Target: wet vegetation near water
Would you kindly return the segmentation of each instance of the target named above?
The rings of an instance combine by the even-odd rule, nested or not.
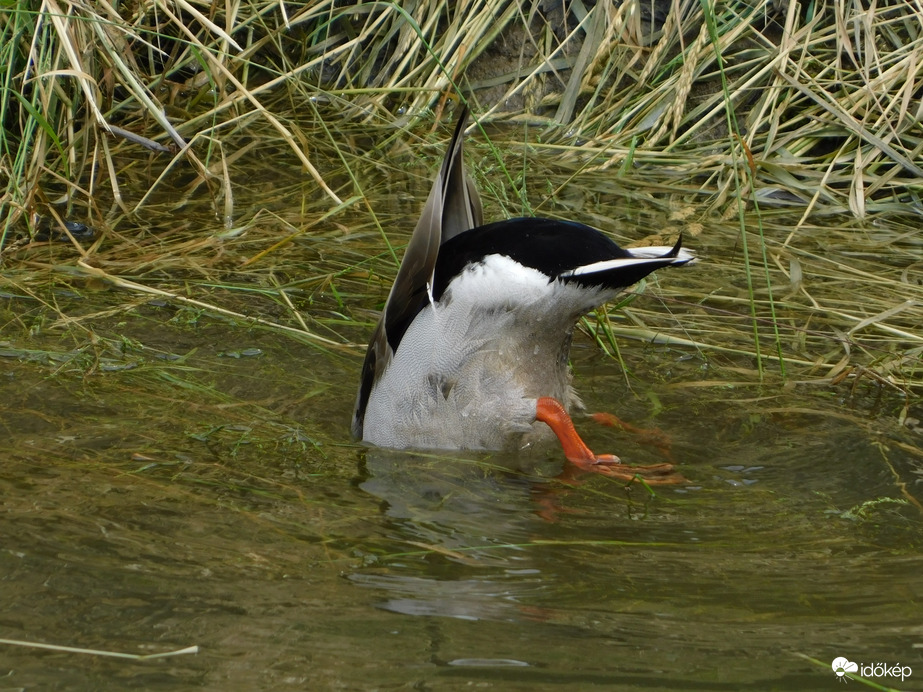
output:
[[[393,559],[409,546],[358,546],[370,509],[359,500],[322,503],[324,483],[350,483],[348,414],[363,350],[438,164],[459,98],[468,101],[478,125],[469,134],[467,163],[485,200],[487,219],[527,214],[575,219],[602,228],[623,244],[666,244],[679,235],[702,259],[695,270],[664,272],[581,324],[585,336],[573,355],[589,371],[599,350],[620,362],[625,374],[577,384],[587,389],[622,386],[637,418],[746,414],[742,421],[707,428],[723,451],[773,422],[768,447],[789,435],[803,448],[813,431],[846,423],[864,442],[843,434],[844,446],[868,447],[866,475],[844,471],[852,484],[872,476],[869,493],[842,507],[833,484],[801,499],[860,527],[861,542],[917,554],[921,511],[923,351],[923,91],[921,9],[904,1],[734,2],[418,2],[203,3],[195,1],[106,3],[0,3],[0,361],[10,392],[23,380],[33,384],[0,402],[0,425],[16,442],[10,459],[55,488],[34,459],[108,479],[113,498],[129,477],[166,505],[204,496],[323,551],[334,564]],[[408,550],[463,561],[467,546],[442,546],[427,537]],[[749,465],[717,471],[723,481],[748,482]],[[790,527],[770,524],[768,530],[781,540]]]
[[[622,336],[694,348],[709,362],[714,384],[757,385],[768,381],[852,391],[867,384],[898,402],[896,420],[911,423],[921,383],[920,161],[923,81],[917,68],[920,10],[902,1],[863,5],[838,0],[818,3],[509,3],[503,2],[421,3],[411,12],[389,3],[230,4],[223,8],[193,3],[99,6],[73,3],[7,4],[0,15],[3,60],[0,243],[8,299],[44,302],[54,327],[119,341],[118,333],[99,334],[95,316],[68,314],[47,292],[55,285],[119,287],[129,310],[140,300],[157,300],[290,335],[322,349],[357,353],[391,277],[420,198],[400,180],[410,174],[423,190],[441,153],[447,106],[463,95],[472,105],[482,132],[474,134],[469,162],[494,218],[525,213],[573,217],[614,232],[622,243],[666,243],[679,234],[723,275],[719,286],[710,272],[688,273],[662,288],[668,311],[633,305],[617,319],[588,320],[584,327],[614,356]],[[304,171],[279,183],[279,167]]]
[[[178,297],[261,319],[258,307],[211,300],[191,288],[189,272],[215,285],[254,282],[282,308],[284,327],[347,345],[353,336],[309,328],[290,306],[284,284],[266,283],[267,268],[286,264],[285,248],[294,238],[336,239],[346,258],[289,277],[320,291],[368,271],[387,284],[407,222],[388,222],[372,202],[395,165],[427,178],[439,151],[431,134],[449,103],[464,94],[484,128],[474,169],[495,214],[584,215],[587,222],[611,226],[587,209],[597,198],[622,196],[626,216],[638,197],[664,216],[651,225],[662,236],[684,232],[691,247],[734,247],[730,283],[743,285],[743,295],[689,295],[699,308],[684,316],[688,334],[666,336],[757,357],[758,378],[787,369],[795,379],[879,378],[881,385],[913,396],[920,352],[919,263],[921,78],[918,72],[919,9],[904,2],[877,3],[873,8],[840,0],[817,3],[516,3],[497,2],[419,3],[412,13],[390,3],[229,4],[225,9],[188,2],[99,6],[74,3],[7,4],[0,17],[3,56],[0,248],[6,269],[33,266],[14,280],[33,285],[64,273]],[[280,165],[304,168],[304,185],[280,190],[271,173]],[[212,221],[192,226],[183,210],[199,199],[211,204]],[[37,255],[46,257],[50,274],[39,272]],[[183,291],[171,291],[171,278],[181,275]],[[637,337],[663,331],[635,326]]]

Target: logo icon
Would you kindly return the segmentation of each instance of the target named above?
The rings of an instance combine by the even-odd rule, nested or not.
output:
[[[850,661],[844,657],[836,657],[832,663],[832,668],[839,681],[848,682],[849,678],[846,677],[846,673],[857,673],[859,668],[858,664]]]

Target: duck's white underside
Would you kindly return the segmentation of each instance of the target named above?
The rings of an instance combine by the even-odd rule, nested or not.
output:
[[[363,440],[377,445],[395,448],[497,449],[520,443],[523,434],[532,432],[534,424],[545,432],[544,424],[535,424],[536,400],[542,396],[554,396],[568,408],[578,402],[571,389],[568,356],[574,322],[582,315],[617,294],[618,289],[598,289],[549,280],[549,276],[499,255],[491,255],[456,277],[438,302],[431,302],[416,316],[371,392],[365,414]]]

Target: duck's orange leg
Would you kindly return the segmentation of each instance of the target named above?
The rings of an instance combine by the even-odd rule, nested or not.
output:
[[[684,478],[674,469],[673,465],[667,463],[650,466],[641,466],[635,467],[622,464],[618,457],[606,454],[598,455],[591,451],[577,433],[573,422],[561,403],[551,397],[542,397],[537,400],[536,419],[549,425],[560,441],[566,458],[576,466],[584,470],[598,473],[625,480],[632,480],[639,477],[649,484],[668,484],[685,482]]]

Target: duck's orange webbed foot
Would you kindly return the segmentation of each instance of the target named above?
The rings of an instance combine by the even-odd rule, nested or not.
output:
[[[641,444],[649,445],[657,449],[668,460],[672,461],[671,447],[672,443],[668,435],[658,428],[640,428],[622,420],[610,413],[599,412],[590,414],[590,418],[599,424],[615,428],[636,436]]]
[[[560,402],[551,397],[542,397],[537,400],[536,419],[545,423],[554,431],[562,446],[566,459],[581,469],[628,481],[638,478],[649,484],[673,484],[686,482],[685,478],[675,470],[672,464],[667,463],[648,466],[630,466],[622,464],[618,457],[606,454],[598,455],[591,451],[577,433],[573,422]]]

